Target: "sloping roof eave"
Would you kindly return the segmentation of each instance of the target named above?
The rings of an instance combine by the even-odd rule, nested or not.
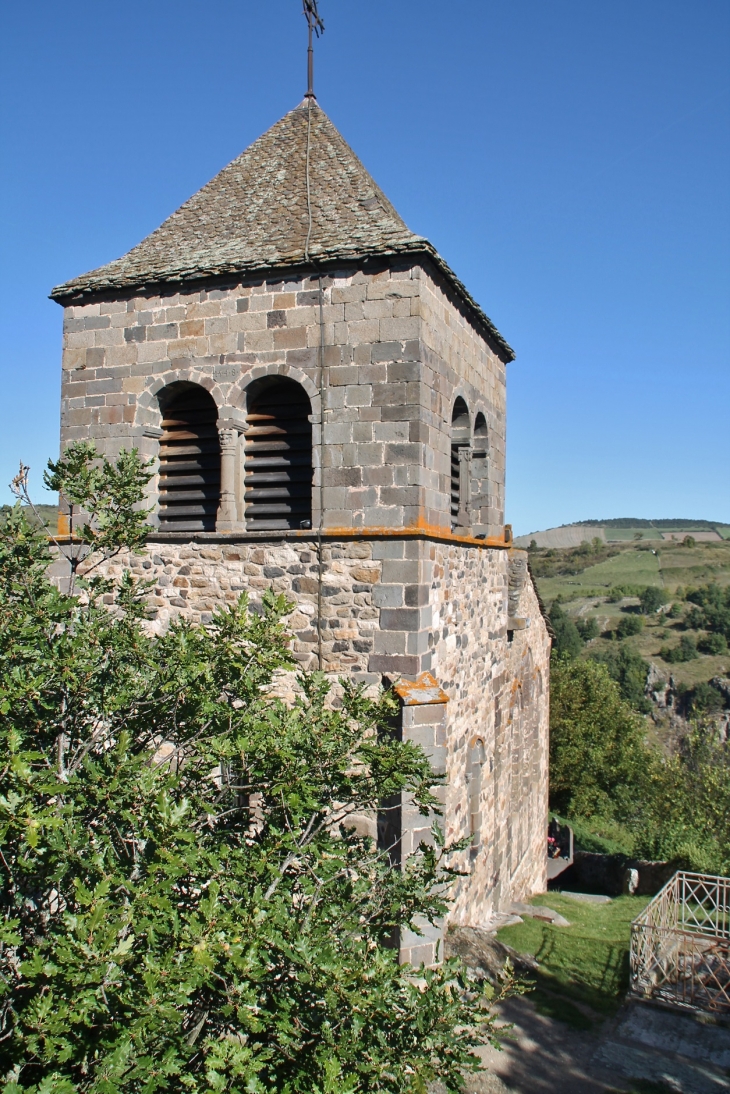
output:
[[[284,264],[278,259],[267,264],[260,261],[249,266],[240,263],[220,264],[203,267],[196,265],[168,272],[160,278],[131,278],[127,275],[116,278],[109,276],[103,279],[82,276],[54,287],[48,297],[63,306],[87,302],[116,293],[130,295],[135,292],[148,293],[158,289],[232,276],[251,277],[296,269],[308,268],[315,271],[319,265],[340,262],[361,262],[371,258],[397,258],[401,256],[423,257],[430,260],[450,285],[467,310],[500,350],[506,364],[515,359],[515,352],[449,265],[427,239],[420,237],[394,247],[368,250],[340,248],[335,252],[312,251],[312,261],[306,263],[303,254]]]

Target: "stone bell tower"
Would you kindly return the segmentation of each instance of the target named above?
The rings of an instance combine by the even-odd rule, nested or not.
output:
[[[545,887],[549,639],[523,553],[514,550],[504,521],[506,368],[514,352],[429,241],[411,232],[312,96],[273,126],[126,256],[52,290],[65,309],[61,440],[91,439],[108,455],[133,446],[155,464],[149,502],[154,508],[145,558],[130,560],[156,582],[151,597],[158,629],[178,614],[206,623],[215,607],[248,591],[254,604],[269,585],[291,598],[295,655],[303,665],[374,684],[394,683],[403,705],[402,733],[423,743],[447,778],[444,822],[448,838],[472,835],[450,920],[484,926],[500,906]],[[403,801],[395,828],[381,830],[401,858],[428,835]],[[403,956],[432,962],[439,933],[401,938]]]

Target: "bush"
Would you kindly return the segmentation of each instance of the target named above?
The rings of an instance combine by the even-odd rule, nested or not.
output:
[[[601,651],[591,653],[591,659],[605,665],[610,676],[618,685],[622,699],[635,710],[645,714],[651,712],[652,704],[645,694],[649,665],[629,644],[622,643],[617,647],[613,646]]]
[[[728,644],[724,634],[712,633],[703,636],[698,640],[697,645],[698,650],[703,653],[713,655],[723,654],[727,652],[728,648]]]
[[[619,621],[616,628],[616,634],[619,639],[638,635],[642,632],[644,624],[642,618],[634,614],[623,616]]]
[[[686,694],[686,705],[689,712],[699,714],[716,714],[724,708],[724,698],[720,691],[707,682],[698,684]]]
[[[685,628],[692,630],[699,630],[703,628],[705,620],[703,609],[693,605],[685,614],[683,622]]]
[[[471,1049],[494,1034],[485,991],[467,983],[458,962],[414,973],[388,944],[394,932],[443,915],[448,874],[440,831],[399,869],[352,821],[407,793],[426,822],[439,808],[432,789],[439,783],[423,750],[389,731],[394,704],[387,695],[374,702],[345,682],[335,710],[321,674],[300,674],[294,700],[286,705],[271,692],[276,674],[296,668],[281,617],[292,607],[269,591],[258,614],[248,613],[245,599],[215,614],[209,627],[176,624],[160,638],[145,631],[143,591],[127,574],[119,585],[78,576],[93,566],[93,554],[73,560],[81,596],[62,595],[47,581],[48,547],[17,506],[0,531],[0,745],[4,759],[0,787],[0,903],[0,1066],[5,1094],[171,1094],[175,1092],[413,1092],[438,1079],[452,1092],[463,1089],[463,1072],[480,1066]],[[134,456],[104,470],[97,500],[83,496],[96,453],[76,447],[54,470],[58,486],[92,513],[87,539],[108,549],[137,542],[143,470]]]
[[[698,871],[726,875],[730,870],[730,754],[713,725],[699,722],[683,742],[679,752],[663,761],[655,770],[650,791],[645,802],[641,827],[637,831],[636,852],[647,857],[678,861],[678,865]]]
[[[629,584],[611,586],[608,598],[608,602],[616,603],[625,598],[630,597],[639,597],[642,592],[645,588],[645,586]]]
[[[644,614],[655,614],[661,606],[666,603],[667,597],[663,590],[656,586],[651,585],[645,587],[639,595],[641,609]]]
[[[598,623],[595,617],[587,617],[589,618],[577,620],[575,625],[579,635],[583,642],[587,642],[599,636],[599,628]]]
[[[556,654],[573,658],[579,654],[583,646],[583,641],[575,624],[556,600],[550,609],[549,616],[555,635],[553,649]]]
[[[682,635],[678,646],[674,647],[663,647],[660,649],[659,656],[668,663],[681,663],[696,659],[699,656],[695,639],[690,635]]]
[[[686,599],[695,605],[687,617],[687,623],[695,629],[705,629],[724,636],[727,642],[730,643],[730,586],[723,588],[716,583],[711,583],[701,588],[688,590]]]

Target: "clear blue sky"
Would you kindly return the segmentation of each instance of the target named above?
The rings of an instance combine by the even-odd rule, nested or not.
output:
[[[317,46],[316,79],[319,101],[414,231],[430,237],[518,353],[509,370],[507,518],[517,534],[578,519],[613,516],[730,518],[730,3],[726,0],[551,0],[449,0],[319,0],[327,31]],[[161,0],[118,3],[29,1],[5,6],[0,62],[2,212],[0,352],[3,387],[0,428],[0,483],[8,482],[21,458],[31,465],[38,498],[45,459],[57,452],[61,309],[46,298],[51,286],[123,254],[299,100],[305,89],[305,27],[300,0]]]

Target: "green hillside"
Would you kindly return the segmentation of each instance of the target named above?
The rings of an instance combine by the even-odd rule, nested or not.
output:
[[[58,505],[39,504],[35,507],[40,518],[43,524],[55,533],[58,517]],[[0,521],[4,521],[12,507],[7,504],[0,506]],[[37,519],[34,512],[28,505],[24,507],[27,516],[33,521]]]
[[[597,520],[575,521],[576,525],[588,527],[603,527],[615,529],[656,529],[661,531],[698,530],[716,530],[718,526],[717,522],[700,519],[696,520],[675,518],[654,520],[639,518],[613,518],[606,520]]]
[[[623,646],[655,666],[667,679],[671,675],[678,687],[692,690],[713,678],[730,676],[730,539],[711,541],[631,541],[624,544],[598,541],[573,548],[534,548],[529,550],[531,569],[542,598],[549,610],[555,602],[588,638],[580,656],[612,656]],[[659,589],[665,602],[657,612],[641,613],[638,596],[648,585]],[[702,604],[718,604],[710,609]],[[633,626],[639,633],[630,634]]]

